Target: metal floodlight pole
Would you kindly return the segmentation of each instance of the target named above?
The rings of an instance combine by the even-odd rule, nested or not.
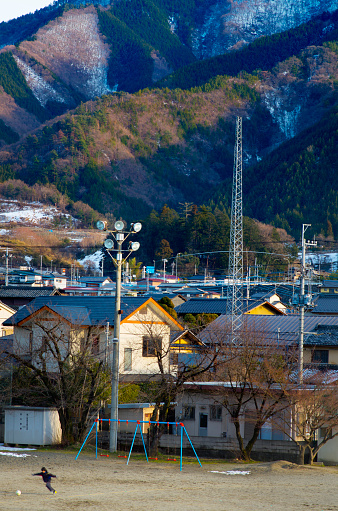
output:
[[[117,244],[117,248],[115,250],[113,240],[107,238],[104,243],[108,253],[112,259],[116,268],[116,283],[115,302],[114,325],[114,336],[112,348],[111,387],[111,406],[110,441],[109,448],[110,452],[117,452],[118,412],[118,395],[119,373],[119,357],[120,335],[121,309],[121,294],[122,272],[122,266],[131,253],[139,249],[140,244],[137,242],[131,242],[127,251],[127,255],[123,258],[122,251],[122,244],[130,234],[141,231],[142,224],[138,222],[131,225],[131,231],[124,232],[124,221],[115,221],[115,234],[111,232]],[[98,229],[103,230],[107,230],[107,222],[98,220],[97,225]],[[113,257],[109,251],[114,249],[116,252],[116,258]]]
[[[300,313],[299,345],[298,368],[298,382],[300,385],[303,384],[303,358],[304,336],[304,328],[305,302],[305,284],[306,262],[305,254],[306,250],[306,246],[317,246],[317,241],[306,241],[304,236],[307,229],[312,224],[302,224],[302,249],[301,272],[300,295],[299,297]]]

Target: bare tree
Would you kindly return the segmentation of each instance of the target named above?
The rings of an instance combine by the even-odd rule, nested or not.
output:
[[[251,453],[264,425],[271,421],[273,417],[283,414],[291,405],[288,398],[292,384],[292,375],[294,367],[293,352],[285,346],[281,345],[266,337],[263,330],[248,329],[245,321],[240,334],[240,340],[235,343],[231,342],[231,337],[226,330],[217,332],[213,330],[212,343],[217,346],[218,354],[215,370],[212,376],[215,381],[224,382],[219,387],[218,395],[216,399],[228,412],[235,427],[237,441],[242,458],[248,462],[251,458]]]
[[[299,448],[299,464],[305,464],[305,455],[308,450],[310,464],[312,464],[320,449],[331,439],[338,436],[338,382],[337,378],[331,378],[329,373],[325,373],[317,372],[309,375],[308,373],[303,386],[295,388],[294,392],[289,394],[290,406],[292,409],[292,413],[276,420],[278,427],[283,430],[285,434],[297,444]]]
[[[97,412],[100,407],[101,400],[107,399],[109,393],[110,377],[105,365],[105,359],[99,352],[100,327],[82,327],[83,317],[73,323],[62,318],[58,319],[52,313],[42,317],[36,317],[32,326],[16,338],[12,355],[8,353],[16,363],[17,368],[14,373],[13,390],[15,401],[28,405],[55,406],[58,410],[62,431],[62,443],[67,444],[82,440],[90,420]]]
[[[173,344],[167,325],[158,321],[158,318],[146,319],[139,315],[144,331],[142,346],[138,347],[144,358],[149,357],[150,362],[148,368],[143,376],[143,382],[142,387],[144,396],[155,404],[151,419],[152,421],[167,422],[177,396],[182,390],[185,382],[194,380],[209,371],[217,357],[217,353],[213,350],[208,349],[200,342],[193,347],[185,345]],[[160,425],[152,424],[149,430],[151,456],[157,452],[159,439],[166,428]],[[186,361],[175,360],[178,351],[191,351]]]

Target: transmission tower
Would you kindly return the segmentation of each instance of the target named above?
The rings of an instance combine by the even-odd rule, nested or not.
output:
[[[227,299],[227,314],[231,319],[231,341],[235,343],[239,340],[242,325],[243,287],[243,233],[242,210],[242,117],[236,117],[236,140],[234,152],[234,162],[231,211],[230,243],[229,250],[229,261]]]

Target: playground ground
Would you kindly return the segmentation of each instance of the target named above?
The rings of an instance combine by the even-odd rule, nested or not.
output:
[[[183,461],[183,469],[180,473],[178,462],[158,462],[132,457],[127,467],[125,458],[100,457],[96,460],[94,454],[84,453],[75,461],[76,452],[50,451],[30,451],[26,458],[0,455],[0,511],[190,511],[338,511],[338,467],[300,467],[288,462],[256,463],[252,464],[230,463],[202,460],[202,467],[196,462]],[[32,473],[40,471],[43,465],[58,477],[52,481],[58,495],[51,495],[43,483],[41,477],[31,477]],[[251,472],[247,474],[236,473],[232,475],[228,471]],[[19,496],[15,494],[17,488],[23,493]]]

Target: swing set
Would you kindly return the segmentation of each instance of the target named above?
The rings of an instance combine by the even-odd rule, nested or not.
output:
[[[127,465],[128,465],[134,444],[136,436],[138,429],[139,429],[146,458],[147,462],[153,458],[149,458],[147,452],[143,434],[142,431],[141,424],[155,424],[158,426],[161,424],[167,425],[168,431],[169,433],[169,426],[172,425],[177,427],[177,432],[180,427],[180,471],[182,471],[183,459],[183,437],[184,432],[189,442],[197,460],[200,466],[202,466],[194,447],[183,423],[179,422],[142,421],[138,420],[129,420],[107,419],[95,419],[80,449],[75,458],[77,460],[91,433],[96,425],[95,431],[96,459],[98,458],[98,423],[107,422],[112,423],[110,422],[127,423],[127,424],[132,423],[136,424],[135,430],[129,453],[128,457],[126,456],[122,456],[127,458]],[[172,459],[169,458],[169,450],[168,453],[168,461],[176,461],[176,458]]]

